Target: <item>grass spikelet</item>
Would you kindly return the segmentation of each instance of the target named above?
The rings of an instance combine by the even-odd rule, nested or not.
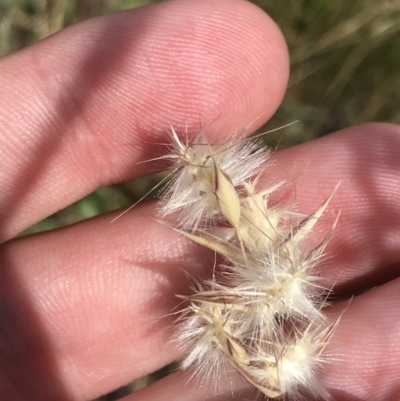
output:
[[[208,280],[201,281],[195,285],[191,295],[181,297],[186,305],[179,315],[175,338],[187,355],[182,364],[183,369],[194,368],[194,373],[208,376],[213,372],[219,372],[223,366],[230,365],[261,392],[271,398],[286,396],[300,397],[309,394],[327,398],[328,394],[319,383],[317,374],[324,362],[323,351],[333,331],[322,311],[329,291],[325,288],[316,267],[322,257],[336,224],[336,220],[326,238],[313,249],[308,249],[308,237],[328,206],[337,188],[331,194],[314,212],[305,218],[289,209],[269,207],[269,195],[286,183],[281,181],[264,190],[256,189],[261,170],[270,155],[253,142],[236,138],[227,144],[211,145],[202,132],[190,143],[182,143],[173,129],[172,132],[173,144],[171,153],[163,157],[174,162],[175,177],[165,191],[161,211],[163,217],[177,218],[174,223],[164,223],[188,238],[220,255],[219,273]]]
[[[162,217],[173,216],[176,226],[189,231],[194,231],[200,227],[208,225],[221,214],[233,225],[238,221],[240,213],[240,206],[237,191],[249,179],[259,172],[263,167],[269,155],[260,147],[258,142],[237,138],[222,145],[211,145],[203,132],[199,133],[192,142],[183,143],[172,128],[172,140],[171,153],[161,158],[172,161],[172,167],[175,171],[174,176],[164,190],[160,212]]]
[[[255,188],[258,178],[252,182],[244,184],[244,192],[240,200],[240,207],[241,211],[239,220],[235,226],[231,227],[220,228],[217,232],[220,237],[233,241],[235,236],[239,237],[242,244],[251,251],[255,249],[265,249],[277,241],[278,237],[281,237],[285,231],[284,221],[289,219],[288,211],[272,208],[268,208],[268,195],[284,184],[280,183],[272,188],[257,192]]]
[[[320,398],[329,398],[328,393],[317,380],[317,373],[323,366],[326,361],[323,356],[323,351],[327,344],[332,333],[332,324],[322,331],[311,325],[303,332],[295,332],[291,338],[278,345],[282,354],[277,362],[277,370],[279,373],[280,385],[284,393],[293,395],[298,399],[304,396],[312,394],[314,396]]]

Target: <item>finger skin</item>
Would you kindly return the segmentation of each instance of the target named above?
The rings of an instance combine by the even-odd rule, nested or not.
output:
[[[68,393],[67,401],[91,399],[156,370],[170,362],[179,352],[171,342],[169,327],[175,318],[169,312],[179,303],[174,294],[187,293],[187,277],[182,269],[194,273],[203,271],[213,263],[213,255],[207,258],[199,247],[184,241],[167,227],[160,225],[153,217],[153,210],[146,205],[136,208],[133,220],[120,218],[111,224],[113,215],[108,215],[63,229],[13,241],[4,246],[0,255],[1,264],[0,281],[3,289],[0,293],[0,338],[9,345],[6,349],[0,349],[0,370],[4,375],[4,385],[0,394],[0,398],[14,400],[10,395],[15,387],[25,396],[24,400],[45,400],[64,399]]]
[[[342,302],[334,307],[330,313],[333,318],[344,312],[334,335],[330,346],[327,350],[328,358],[333,358],[324,373],[324,380],[328,385],[331,393],[337,400],[352,401],[370,400],[373,393],[376,401],[397,400],[400,393],[399,373],[400,365],[400,323],[398,317],[398,308],[400,289],[400,279],[397,278],[364,294],[358,296],[349,301]]]
[[[251,3],[238,0],[206,0],[198,2],[176,0],[86,21],[65,30],[35,45],[0,60],[0,147],[2,199],[0,203],[0,239],[7,239],[36,222],[86,195],[102,185],[123,181],[158,168],[153,164],[136,164],[160,154],[159,143],[165,143],[171,125],[183,136],[187,128],[189,136],[204,127],[212,140],[223,140],[244,128],[249,133],[272,115],[283,97],[287,85],[289,66],[287,48],[280,30],[268,16]]]
[[[131,395],[122,398],[121,401],[146,401],[150,400],[165,401],[227,401],[256,400],[263,399],[255,388],[253,388],[237,373],[230,370],[226,371],[222,376],[216,376],[213,372],[209,372],[209,376],[199,377],[200,376],[193,377],[192,372],[188,370],[175,372],[153,384]]]
[[[173,316],[166,317],[178,302],[174,295],[188,293],[188,280],[185,271],[197,278],[209,275],[214,263],[214,256],[186,240],[155,220],[154,203],[147,203],[134,208],[130,213],[110,224],[114,215],[107,215],[56,231],[14,240],[4,246],[0,258],[0,283],[1,337],[9,341],[8,352],[0,355],[0,370],[11,374],[8,390],[3,392],[7,397],[16,387],[27,394],[36,394],[37,386],[62,394],[68,389],[67,401],[89,399],[118,387],[134,379],[156,370],[179,357],[182,352],[170,341]],[[314,234],[323,238],[340,208],[342,216],[332,238],[329,250],[330,260],[321,267],[321,275],[336,279],[340,271],[338,283],[344,287],[350,283],[352,288],[363,288],[365,277],[379,285],[383,278],[398,276],[399,271],[392,268],[399,261],[400,239],[400,202],[400,179],[394,159],[399,154],[399,127],[383,124],[370,124],[351,128],[316,141],[275,154],[275,164],[266,170],[265,177],[271,174],[278,180],[278,171],[287,170],[287,177],[294,173],[293,166],[307,162],[313,168],[303,169],[298,179],[296,195],[298,210],[308,212],[315,210],[340,179],[342,184],[324,218],[315,227]],[[364,181],[377,183],[374,192],[366,191],[363,186],[354,184],[355,177],[360,177],[360,168],[372,160],[375,166],[365,171]],[[378,235],[383,236],[390,228],[390,236],[376,244]],[[375,149],[359,146],[361,137]],[[39,361],[42,370],[31,369]],[[24,367],[24,377],[19,374]]]

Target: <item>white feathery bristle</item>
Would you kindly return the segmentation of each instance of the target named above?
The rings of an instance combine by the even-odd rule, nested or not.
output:
[[[184,350],[188,352],[182,364],[183,369],[193,366],[201,372],[206,372],[210,369],[215,369],[220,363],[223,358],[223,354],[219,352],[218,339],[218,331],[226,318],[226,310],[206,304],[199,304],[201,305],[191,304],[187,311],[188,315],[181,323],[177,339],[180,345],[184,344]]]
[[[259,143],[249,140],[236,138],[229,142],[221,145],[211,145],[203,132],[200,132],[191,144],[183,144],[172,128],[173,145],[171,154],[163,156],[163,159],[170,159],[173,163],[172,167],[176,170],[174,176],[164,190],[161,207],[161,215],[165,217],[174,215],[176,225],[187,230],[194,231],[201,226],[208,225],[221,214],[217,196],[218,186],[216,174],[216,169],[222,173],[224,177],[228,177],[234,188],[239,188],[250,178],[261,171],[269,155],[259,147]]]
[[[217,374],[223,366],[230,365],[261,392],[271,398],[286,396],[300,397],[307,393],[328,399],[328,394],[319,383],[317,374],[324,360],[323,351],[332,333],[322,310],[329,292],[323,286],[317,268],[336,222],[324,241],[310,251],[307,239],[315,225],[325,211],[335,191],[310,215],[300,221],[300,215],[288,209],[269,207],[269,195],[286,183],[282,180],[262,191],[256,190],[259,175],[269,156],[257,142],[236,138],[225,144],[211,145],[202,132],[190,143],[183,144],[172,129],[173,144],[171,153],[161,158],[172,160],[175,175],[164,191],[161,209],[162,216],[174,220],[173,227],[188,238],[220,254],[222,261],[219,273],[213,275],[212,279],[200,281],[189,296],[181,296],[187,305],[179,314],[175,339],[187,355],[181,364],[184,369],[194,368],[194,374],[206,375]]]
[[[248,380],[266,395],[272,398],[284,396],[295,400],[308,399],[309,394],[317,398],[330,399],[329,394],[320,383],[317,378],[318,371],[322,369],[326,361],[322,354],[328,340],[327,331],[320,331],[314,327],[309,326],[301,333],[292,332],[290,337],[282,331],[280,339],[276,337],[275,341],[267,342],[257,348],[250,351],[250,363],[246,366],[241,366]]]
[[[306,321],[311,320],[320,322],[324,320],[321,312],[320,297],[327,292],[319,284],[319,276],[313,275],[314,265],[309,259],[301,260],[297,254],[291,261],[277,252],[271,252],[264,257],[252,261],[249,256],[247,265],[233,262],[230,268],[234,286],[230,291],[234,292],[246,305],[252,306],[253,314],[249,313],[249,323],[259,326],[266,320],[273,330],[276,315],[284,316],[288,315],[293,318]]]
[[[278,361],[277,365],[282,389],[284,393],[295,397],[298,399],[311,394],[315,397],[329,399],[329,395],[317,379],[318,371],[322,369],[324,364],[327,362],[323,355],[323,351],[331,334],[331,327],[328,326],[326,330],[321,331],[317,327],[309,325],[303,333],[296,333],[288,343],[279,344],[281,351],[281,355]]]

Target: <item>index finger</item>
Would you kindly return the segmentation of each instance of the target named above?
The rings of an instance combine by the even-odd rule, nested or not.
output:
[[[199,130],[199,119],[211,138],[223,139],[255,121],[258,126],[276,110],[284,94],[288,75],[288,58],[285,42],[275,23],[259,9],[244,0],[209,0],[194,2],[177,0],[83,22],[18,53],[3,58],[0,64],[0,84],[3,89],[0,98],[0,147],[3,151],[0,170],[3,196],[0,205],[1,239],[7,239],[34,223],[91,192],[100,186],[128,179],[145,173],[148,165],[136,163],[153,157],[157,143],[165,142],[165,132],[171,124],[179,131],[187,126],[189,133]]]

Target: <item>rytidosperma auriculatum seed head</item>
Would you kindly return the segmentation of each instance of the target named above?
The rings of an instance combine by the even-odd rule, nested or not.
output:
[[[333,331],[333,325],[328,324],[322,310],[328,291],[323,288],[316,266],[323,254],[332,230],[319,245],[310,250],[304,242],[326,209],[336,189],[311,215],[301,218],[287,209],[269,207],[269,195],[285,183],[280,182],[259,192],[256,188],[259,175],[268,163],[269,153],[256,141],[238,138],[224,144],[213,145],[208,142],[204,133],[200,133],[192,142],[182,142],[173,129],[171,152],[163,157],[172,161],[174,170],[173,177],[163,193],[160,209],[161,216],[178,231],[190,239],[218,253],[222,259],[218,275],[195,284],[191,295],[182,297],[187,305],[178,315],[175,340],[185,349],[186,356],[182,363],[183,368],[193,368],[201,374],[228,363],[262,393],[272,398],[310,394],[327,398],[327,393],[317,379],[317,372],[324,361],[323,351]]]

